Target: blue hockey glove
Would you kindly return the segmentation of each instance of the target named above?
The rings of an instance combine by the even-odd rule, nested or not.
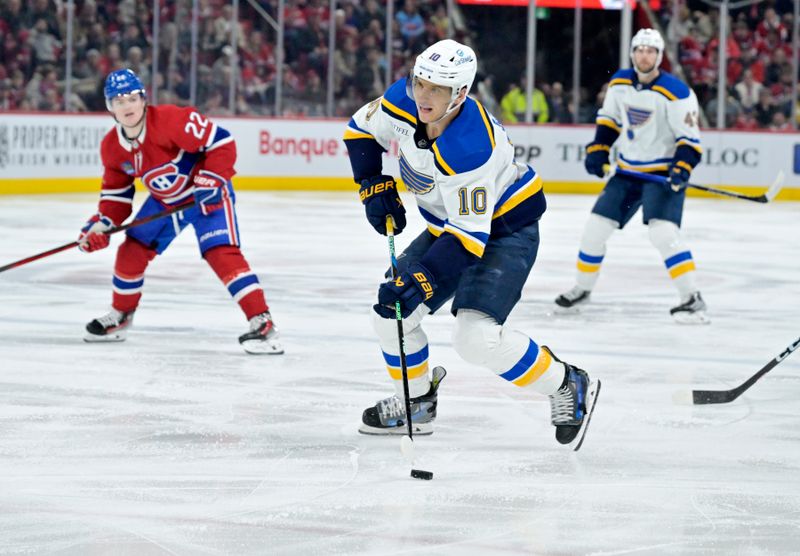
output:
[[[686,187],[690,178],[690,171],[686,169],[687,164],[684,162],[678,161],[671,164],[668,173],[667,183],[674,192],[679,192]]]
[[[368,179],[362,180],[359,195],[361,200],[365,207],[366,215],[369,222],[378,233],[386,236],[386,217],[391,215],[394,221],[395,229],[395,234],[400,234],[406,225],[405,209],[399,196],[395,180],[390,176],[382,175]]]
[[[598,143],[589,143],[586,148],[586,155],[584,161],[585,168],[589,174],[594,175],[601,178],[605,177],[605,166],[609,165],[609,159],[610,147],[606,145]]]
[[[383,318],[391,319],[396,318],[395,302],[400,301],[402,318],[407,318],[420,304],[433,296],[436,286],[431,272],[417,262],[409,266],[408,270],[394,280],[381,284],[378,291],[378,303],[373,306],[374,310]]]
[[[223,201],[227,193],[226,187],[227,183],[222,177],[207,171],[201,169],[194,177],[194,198],[203,215],[207,215],[223,207]]]

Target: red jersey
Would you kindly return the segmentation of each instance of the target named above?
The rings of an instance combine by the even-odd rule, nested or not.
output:
[[[131,214],[134,191],[134,178],[139,178],[153,197],[165,205],[176,205],[186,202],[194,193],[193,177],[201,170],[216,175],[228,182],[235,173],[236,147],[231,134],[202,115],[193,107],[163,106],[147,106],[144,129],[136,140],[127,140],[119,124],[107,133],[101,144],[100,152],[104,168],[99,212],[113,220],[118,225]]]

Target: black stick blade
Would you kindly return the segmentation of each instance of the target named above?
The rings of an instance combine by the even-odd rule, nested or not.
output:
[[[697,390],[692,390],[692,400],[694,405],[718,404],[727,403],[735,400],[739,396],[739,392],[733,391],[719,391]]]

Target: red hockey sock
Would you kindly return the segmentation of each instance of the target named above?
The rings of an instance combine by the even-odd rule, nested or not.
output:
[[[118,249],[114,269],[113,284],[112,307],[118,311],[127,312],[134,311],[137,307],[141,297],[141,293],[144,281],[144,273],[149,263],[156,255],[155,251],[130,238],[127,237]]]
[[[226,287],[233,298],[240,306],[248,320],[257,315],[269,310],[264,294],[257,277],[251,270],[239,248],[235,246],[219,246],[211,249],[205,253],[205,259]]]

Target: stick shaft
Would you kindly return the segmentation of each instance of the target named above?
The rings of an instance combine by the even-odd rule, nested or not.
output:
[[[413,428],[411,420],[411,414],[408,373],[404,341],[403,321],[402,316],[400,302],[396,301],[395,307],[397,326],[401,369],[405,403],[407,429],[409,438],[413,440]],[[388,216],[386,220],[386,227],[391,260],[392,280],[396,279],[399,274],[397,263],[394,238],[394,223],[391,216]]]
[[[131,221],[105,233],[110,235],[163,218],[184,210],[194,205],[193,201],[192,203],[186,203],[140,219]],[[43,252],[21,259],[0,267],[0,273],[58,253],[79,246],[79,241],[74,241]]]
[[[689,183],[685,186],[692,188],[724,196],[761,203],[765,203],[769,200],[765,194],[757,195],[748,195],[722,189],[696,184]],[[623,175],[637,178],[657,183],[666,183],[666,177],[635,171],[617,168],[616,173]]]

